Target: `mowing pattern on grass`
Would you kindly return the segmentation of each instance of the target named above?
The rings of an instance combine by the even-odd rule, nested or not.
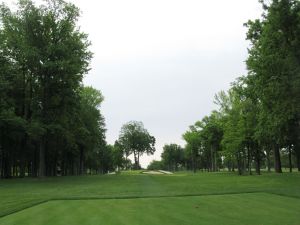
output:
[[[0,180],[0,217],[8,215],[37,204],[53,200],[92,199],[106,199],[139,198],[165,196],[192,196],[215,195],[235,193],[253,193],[258,192],[273,193],[278,195],[294,197],[300,199],[300,173],[288,174],[265,174],[261,176],[238,176],[234,174],[226,173],[199,173],[195,174],[187,173],[182,173],[166,176],[145,175],[138,173],[126,173],[121,175],[101,176],[65,177],[46,178],[41,180],[37,179],[24,179]],[[297,207],[300,208],[299,202]],[[290,206],[288,210],[292,210]]]
[[[233,225],[237,224],[252,225],[262,224],[267,225],[283,225],[281,224],[295,225],[299,225],[299,213],[300,199],[281,196],[263,193],[257,193],[253,194],[219,195],[185,197],[151,198],[127,199],[93,200],[64,200],[51,201],[2,218],[0,220],[0,225],[29,225],[33,224],[38,225],[63,225],[67,224],[78,225],[99,224],[115,225],[119,224],[130,225],[139,224],[148,225],[165,224],[180,225],[187,224],[192,225],[205,224],[227,224]]]

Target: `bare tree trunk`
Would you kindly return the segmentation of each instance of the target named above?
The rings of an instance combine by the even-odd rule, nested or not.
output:
[[[210,171],[214,171],[214,166],[213,153],[213,147],[211,144],[211,167]]]
[[[256,158],[255,156],[256,160],[256,172],[258,175],[262,175],[261,174],[260,168],[261,167],[260,163],[261,165],[260,160],[260,152],[258,148],[258,146],[256,146]]]
[[[250,149],[250,145],[248,143],[247,150],[247,162],[248,166],[247,164],[248,170],[249,175],[252,175],[251,166],[251,155],[250,151],[251,153]]]
[[[288,151],[289,165],[289,172],[292,173],[292,167],[293,169],[292,161],[292,157],[291,146],[288,147]]]
[[[11,158],[9,154],[10,153],[5,152],[7,153],[4,153],[3,160],[3,177],[6,178],[10,178],[12,177],[11,170]]]
[[[45,141],[43,139],[45,138],[42,138],[40,145],[39,152],[39,177],[44,177],[45,175]]]
[[[281,163],[280,154],[280,149],[278,144],[275,144],[273,148],[274,154],[274,162],[275,172],[278,173],[282,173]]]
[[[298,152],[297,155],[297,162],[298,172],[300,172],[300,152]],[[299,149],[298,151],[300,151]]]
[[[136,151],[133,151],[134,157],[134,162],[135,160],[134,165],[134,169],[137,169],[138,168],[138,164],[137,153]]]
[[[266,151],[267,159],[267,164],[268,172],[271,172],[271,168],[270,155],[270,150],[268,150]]]
[[[83,175],[84,167],[83,163],[84,165],[84,157],[83,148],[84,147],[80,146],[80,159],[78,160],[80,160],[79,164],[80,162],[79,169],[79,175]]]
[[[196,167],[195,156],[192,157],[192,162],[193,172],[196,173]]]
[[[237,158],[237,162],[238,174],[241,175],[242,175],[242,162],[241,158],[240,153],[237,153],[236,158]]]
[[[215,172],[218,171],[217,162],[217,152],[215,147],[214,150],[214,166]]]
[[[300,171],[300,140],[297,141],[299,142],[295,144],[295,150],[297,162],[297,166],[299,173]]]
[[[128,157],[126,153],[125,154],[125,170],[129,169],[128,168],[128,166],[127,163],[128,165],[127,159],[128,161]]]

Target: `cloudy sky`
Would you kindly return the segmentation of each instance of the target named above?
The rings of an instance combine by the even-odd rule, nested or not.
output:
[[[106,99],[101,108],[106,120],[107,132],[107,141],[112,144],[118,137],[121,126],[125,123],[132,120],[142,121],[150,133],[156,137],[156,152],[154,156],[146,156],[142,158],[142,165],[146,166],[152,159],[159,159],[164,143],[175,143],[183,145],[182,135],[191,124],[208,114],[215,108],[213,101],[214,95],[221,90],[227,90],[236,77],[246,73],[244,62],[247,56],[247,48],[248,44],[245,40],[246,29],[242,24],[248,20],[260,17],[261,8],[257,0],[218,0],[212,1],[200,0],[85,0],[71,0],[83,11],[79,22],[83,31],[89,34],[92,45],[91,49],[94,53],[94,58],[91,65],[92,69],[85,79],[84,83],[101,90]]]
[[[213,103],[214,94],[222,90],[227,90],[236,77],[246,73],[245,64],[248,43],[245,39],[246,28],[242,24],[249,19],[260,18],[261,8],[257,0],[216,0],[212,1],[204,0],[70,0],[80,8],[82,13],[79,23],[81,30],[89,34],[89,39],[92,43],[91,49],[94,54],[90,73],[86,75],[84,83],[101,90],[105,97],[105,101],[101,108],[106,121],[108,143],[113,144],[118,137],[121,126],[125,123],[132,120],[142,121],[150,133],[156,137],[156,152],[154,156],[144,156],[141,162],[144,167],[153,159],[159,159],[164,143],[175,143],[185,146],[181,136],[188,128],[192,124],[216,108]]]

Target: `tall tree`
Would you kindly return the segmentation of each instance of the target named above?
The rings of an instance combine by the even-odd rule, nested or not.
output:
[[[73,124],[75,137],[79,152],[79,173],[82,174],[85,170],[84,164],[87,164],[88,157],[96,158],[94,156],[101,158],[101,151],[104,151],[106,143],[105,140],[105,125],[103,116],[101,114],[99,109],[104,98],[101,92],[91,87],[82,87],[79,94],[80,98],[80,105],[77,114],[74,114],[77,116],[77,120],[75,124]],[[91,168],[90,164],[85,166],[88,168]],[[92,160],[88,160],[91,162]]]
[[[183,134],[183,138],[187,143],[185,147],[185,149],[187,156],[191,161],[192,167],[193,172],[195,173],[197,169],[197,161],[200,153],[201,145],[201,140],[199,128],[196,126],[190,126],[190,129]]]
[[[140,167],[139,161],[141,156],[145,153],[149,155],[149,154],[153,154],[155,151],[155,140],[154,136],[151,136],[148,131],[144,128],[144,126],[142,122],[135,121],[131,121],[123,125],[121,129],[119,138],[118,142],[126,154],[133,154],[134,158],[135,166],[134,164],[135,169],[139,169]]]
[[[184,150],[180,145],[174,144],[170,144],[168,145],[164,145],[162,154],[161,155],[162,160],[168,170],[170,170],[177,171],[180,164],[182,167],[182,165],[184,161]]]
[[[286,145],[285,132],[292,128],[285,128],[289,125],[299,128],[299,78],[300,70],[299,43],[300,5],[299,1],[289,0],[275,0],[268,4],[262,1],[264,12],[262,20],[249,21],[247,24],[249,30],[246,38],[251,42],[247,64],[249,71],[249,76],[254,81],[248,86],[257,92],[259,97],[263,118],[265,125],[263,129],[268,131],[271,141],[275,160],[275,171],[281,173],[280,149]],[[293,142],[296,147],[299,141],[299,133]],[[298,147],[297,148],[297,153],[299,153]]]
[[[86,34],[82,33],[76,25],[79,15],[79,9],[75,6],[62,0],[49,0],[38,6],[29,0],[20,0],[17,6],[17,10],[12,11],[3,3],[0,8],[0,20],[1,24],[0,33],[0,80],[1,84],[0,93],[1,97],[0,104],[0,152],[1,176],[8,177],[12,175],[25,176],[25,168],[30,176],[55,175],[59,167],[63,174],[76,174],[83,173],[84,168],[93,164],[95,169],[101,150],[105,144],[105,137],[104,120],[99,110],[99,106],[103,99],[101,93],[89,87],[83,89],[82,84],[83,75],[89,70],[89,63],[92,55],[88,48],[90,44]]]

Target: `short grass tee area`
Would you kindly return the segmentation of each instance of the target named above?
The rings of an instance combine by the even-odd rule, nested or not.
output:
[[[117,175],[70,177],[63,177],[39,179],[19,179],[0,181],[0,224],[7,225],[47,225],[54,224],[58,225],[69,224],[75,225],[100,224],[141,224],[145,225],[156,224],[226,224],[230,225],[239,224],[300,225],[300,174],[296,173],[290,174],[264,174],[260,176],[239,176],[228,173],[178,173],[171,175],[154,175],[135,173],[124,173]]]

